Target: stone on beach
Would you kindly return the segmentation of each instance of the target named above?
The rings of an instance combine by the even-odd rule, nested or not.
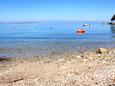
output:
[[[96,53],[100,53],[101,54],[109,52],[108,51],[108,49],[104,48],[100,48],[96,50]]]
[[[112,85],[108,85],[111,86],[115,86],[115,84],[110,84]]]

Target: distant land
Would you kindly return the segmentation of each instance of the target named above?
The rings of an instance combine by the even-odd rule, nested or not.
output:
[[[29,23],[27,24],[32,23],[41,23],[37,21],[17,21],[15,22],[0,22],[0,24],[22,24]]]
[[[95,22],[99,23],[106,22],[111,22],[108,20],[103,21],[89,20],[82,21],[76,20],[52,20],[54,21],[50,20],[45,20],[47,21],[0,21],[0,24],[22,24],[29,23],[27,24],[34,23],[47,22]]]

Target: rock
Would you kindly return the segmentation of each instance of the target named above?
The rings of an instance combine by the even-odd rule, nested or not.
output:
[[[98,58],[102,60],[103,59],[105,59],[105,57],[101,55],[102,56],[98,56]]]
[[[115,86],[115,84],[110,84],[112,85],[108,85],[111,86]]]
[[[104,48],[100,48],[96,50],[96,53],[100,53],[101,54],[109,52],[108,51],[108,49]]]

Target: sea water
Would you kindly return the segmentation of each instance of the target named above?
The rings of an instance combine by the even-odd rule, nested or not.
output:
[[[48,22],[30,23],[1,23],[0,26],[0,57],[4,57],[21,56],[40,56],[55,55],[62,54],[67,52],[67,53],[75,51],[80,51],[90,49],[95,49],[101,47],[110,48],[114,48],[115,46],[115,26],[113,25],[106,25],[101,23],[103,22],[79,22],[55,21],[51,21],[53,22]],[[78,28],[86,30],[84,34],[79,34],[76,32]],[[90,27],[86,26],[83,26],[83,24],[90,24]]]

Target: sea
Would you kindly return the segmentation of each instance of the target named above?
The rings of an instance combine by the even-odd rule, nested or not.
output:
[[[0,23],[0,57],[18,57],[41,56],[45,56],[60,55],[64,53],[68,53],[87,50],[94,50],[101,47],[108,48],[115,48],[115,25],[112,25],[104,24],[101,22],[95,22],[83,21],[77,22],[79,21],[41,21],[43,22],[39,22],[23,23],[25,22],[19,23]],[[77,32],[78,29],[82,29],[86,32],[81,34],[77,33]],[[82,26],[85,24],[90,24],[90,26]]]

